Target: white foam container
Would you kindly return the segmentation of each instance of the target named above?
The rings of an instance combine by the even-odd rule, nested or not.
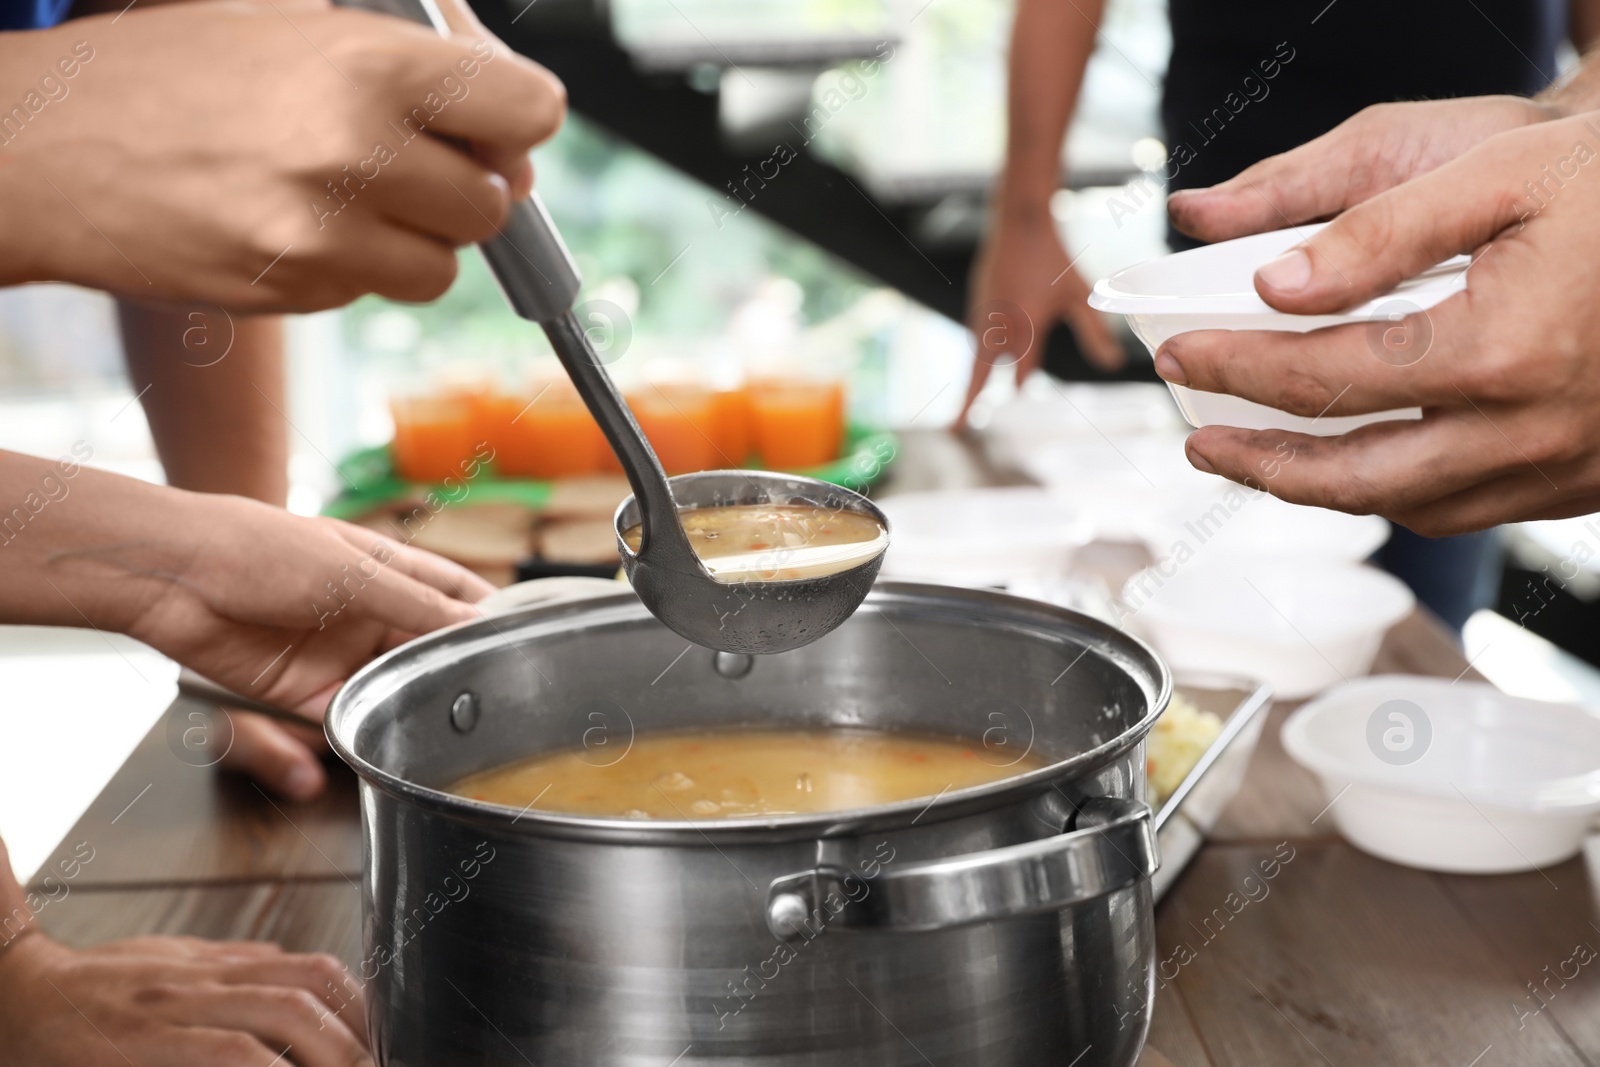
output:
[[[1267,493],[1230,485],[1226,493],[1179,500],[1147,520],[1141,536],[1155,559],[1170,554],[1180,541],[1209,553],[1255,558],[1282,557],[1341,560],[1357,563],[1369,558],[1390,536],[1390,524],[1381,517],[1355,515],[1286,502]]]
[[[1094,536],[1107,540],[1139,541],[1150,522],[1180,501],[1210,497],[1216,493],[1220,480],[1195,469],[1185,457],[1182,433],[1171,432],[1124,436],[1110,434],[1047,442],[1036,446],[1018,459],[1017,466],[1035,480],[1066,500],[1093,525]]]
[[[524,608],[564,600],[577,600],[614,594],[632,588],[627,583],[618,579],[604,579],[576,576],[559,576],[527,580],[497,589],[475,605],[482,614],[492,617],[505,615]]]
[[[1413,610],[1416,598],[1403,583],[1380,570],[1338,559],[1286,558],[1256,559],[1217,555],[1198,555],[1184,559],[1170,557],[1130,578],[1122,590],[1122,617],[1152,640],[1174,669],[1223,672],[1266,680],[1280,699],[1302,699],[1340,682],[1362,676],[1370,669],[1386,631]]]
[[[1535,869],[1566,860],[1577,853],[1600,804],[1600,719],[1585,708],[1509,696],[1488,684],[1409,676],[1377,676],[1342,685],[1296,711],[1283,726],[1282,741],[1290,757],[1318,777],[1328,804],[1327,816],[1356,847],[1391,862],[1431,870],[1465,873],[1499,873]],[[1396,700],[1414,704],[1426,716],[1432,739],[1414,762],[1396,765],[1379,758],[1369,740],[1369,722],[1380,707]]]
[[[1152,353],[1169,338],[1193,330],[1259,330],[1305,332],[1331,326],[1389,320],[1391,316],[1380,308],[1402,299],[1414,310],[1425,310],[1466,289],[1467,256],[1457,256],[1404,283],[1380,297],[1337,315],[1289,315],[1274,310],[1254,291],[1255,270],[1316,233],[1326,224],[1314,224],[1216,243],[1130,267],[1096,283],[1088,302],[1099,311],[1125,315],[1132,330]],[[1281,429],[1320,436],[1334,436],[1374,422],[1421,418],[1420,408],[1407,408],[1362,415],[1318,418],[1295,415],[1226,394],[1204,392],[1168,383],[1182,415],[1193,426],[1224,425],[1250,429]]]
[[[1021,578],[1064,574],[1077,550],[1095,533],[1080,511],[1047,489],[1028,486],[921,492],[885,496],[879,503],[895,531],[881,567],[884,577],[937,581],[966,586],[1002,586]]]
[[[992,455],[999,463],[1021,467],[1038,448],[1058,442],[1179,434],[1184,429],[1166,388],[1157,383],[1062,383],[1037,375],[1030,377],[1017,396],[995,407],[984,429]]]

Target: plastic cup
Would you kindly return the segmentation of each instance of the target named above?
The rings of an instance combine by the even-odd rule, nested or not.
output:
[[[461,474],[463,464],[473,457],[476,447],[483,439],[476,430],[474,398],[468,395],[447,394],[435,396],[398,396],[391,399],[391,411],[395,426],[392,454],[397,472],[406,480],[435,483]]]
[[[716,393],[709,387],[688,382],[651,382],[629,393],[628,402],[668,476],[720,468],[728,465],[720,456],[716,439]]]
[[[721,466],[737,469],[747,466],[751,446],[749,401],[745,388],[741,387],[718,389],[714,395],[714,423],[713,436]]]
[[[548,479],[596,473],[602,468],[602,456],[610,453],[599,427],[571,384],[563,378],[536,383],[530,389],[496,394],[489,403],[489,440],[494,445],[496,470],[504,476]]]
[[[817,381],[795,378],[753,380],[747,388],[749,404],[752,446],[767,468],[779,470],[803,470],[820,466],[838,458],[843,441],[844,413],[843,384],[837,381]]]

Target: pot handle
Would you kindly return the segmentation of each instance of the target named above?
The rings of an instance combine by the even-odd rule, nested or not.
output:
[[[1072,830],[1050,838],[952,858],[895,866],[892,860],[873,863],[873,875],[826,866],[778,878],[769,887],[766,914],[769,930],[782,941],[813,936],[825,927],[918,932],[1056,910],[1091,900],[1154,874],[1159,865],[1151,808],[1140,802],[1116,797],[1087,800],[1075,817]],[[836,911],[830,901],[842,902]]]

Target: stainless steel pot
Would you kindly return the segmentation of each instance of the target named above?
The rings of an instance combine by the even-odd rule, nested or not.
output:
[[[704,1064],[791,1067],[923,1065],[1122,1067],[1133,1062],[1144,1040],[1153,990],[1151,876],[1157,861],[1144,795],[1143,738],[1171,693],[1169,672],[1149,649],[1119,631],[1076,613],[983,591],[880,582],[854,618],[814,645],[758,660],[692,647],[654,620],[631,594],[530,608],[419,639],[368,666],[339,692],[327,717],[333,747],[360,775],[366,849],[364,982],[375,1052],[384,1067],[687,1067]],[[1047,768],[923,800],[835,814],[708,822],[652,822],[567,816],[476,803],[437,791],[460,776],[536,751],[579,746],[594,764],[626,759],[634,737],[653,731],[752,724],[778,726],[858,725],[959,735],[977,742],[979,757],[1010,767],[1030,748],[1056,760]]]

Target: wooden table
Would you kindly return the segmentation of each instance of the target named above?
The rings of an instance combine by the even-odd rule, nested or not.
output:
[[[1600,945],[1600,923],[1581,859],[1530,874],[1487,877],[1445,876],[1402,868],[1365,856],[1336,837],[1316,783],[1284,755],[1277,730],[1289,708],[1276,706],[1240,792],[1213,835],[1157,911],[1159,982],[1145,1067],[1281,1067],[1292,1064],[1494,1067],[1509,1064],[1600,1064],[1600,959],[1576,968],[1574,949]],[[353,963],[360,958],[359,884],[362,856],[353,777],[336,770],[327,796],[300,806],[272,800],[250,783],[183,762],[167,739],[173,716],[181,729],[196,706],[182,701],[148,735],[41,871],[40,879],[79,847],[94,853],[40,915],[45,928],[68,943],[85,944],[150,932],[275,940],[294,950],[328,950]],[[1377,669],[1453,677],[1469,673],[1467,665],[1440,626],[1418,613],[1399,624],[1386,639]],[[1278,859],[1276,878],[1260,880],[1260,864]]]

